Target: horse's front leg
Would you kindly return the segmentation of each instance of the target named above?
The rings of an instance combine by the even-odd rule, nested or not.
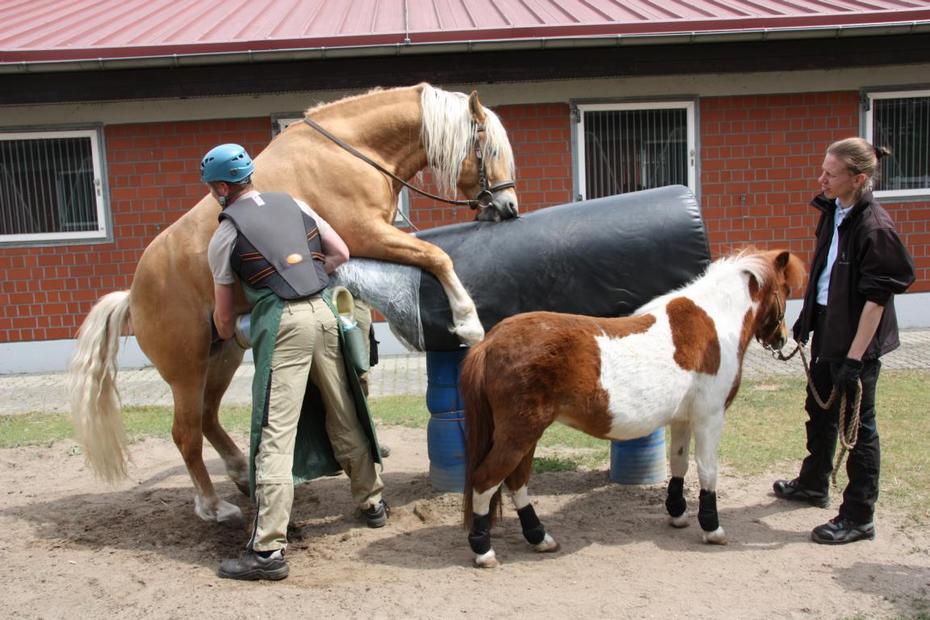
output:
[[[446,253],[438,247],[386,224],[371,231],[361,239],[356,239],[350,247],[354,254],[392,262],[416,266],[433,274],[439,281],[449,301],[454,324],[449,328],[465,344],[471,346],[481,341],[484,336],[484,329],[478,317],[475,305],[454,271],[452,261]]]
[[[683,421],[673,422],[670,426],[671,433],[670,446],[670,467],[672,476],[668,486],[665,505],[668,513],[670,525],[679,528],[688,526],[687,505],[684,495],[684,477],[688,471],[691,430],[689,421]]]
[[[726,535],[719,523],[716,498],[716,487],[718,471],[718,451],[724,417],[722,409],[695,421],[693,428],[695,436],[695,457],[700,483],[699,509],[698,516],[703,533],[703,542],[713,544],[727,544]]]

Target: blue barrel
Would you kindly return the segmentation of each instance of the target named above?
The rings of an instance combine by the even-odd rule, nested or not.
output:
[[[666,480],[666,464],[665,427],[660,427],[652,433],[646,436],[630,440],[616,441],[611,441],[611,452],[609,478],[612,482],[623,484],[653,484],[662,482]]]
[[[431,486],[438,491],[463,491],[465,478],[465,438],[463,401],[459,389],[459,379],[460,365],[468,349],[463,348],[453,351],[430,351],[426,352],[427,378],[427,407],[431,415],[427,428],[428,453],[430,462],[429,474]]]

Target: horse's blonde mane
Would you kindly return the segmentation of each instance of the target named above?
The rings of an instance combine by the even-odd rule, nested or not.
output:
[[[448,92],[425,84],[421,95],[422,115],[421,138],[427,154],[428,165],[434,170],[440,191],[454,195],[462,165],[477,138],[469,109],[468,96],[462,93]],[[497,115],[485,107],[485,139],[482,146],[482,156],[487,161],[503,158],[511,178],[514,178],[513,153],[505,130]]]

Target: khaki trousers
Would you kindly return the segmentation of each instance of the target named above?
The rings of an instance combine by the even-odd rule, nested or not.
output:
[[[286,548],[286,532],[294,496],[292,471],[295,437],[308,376],[320,390],[326,410],[325,426],[337,460],[349,477],[353,499],[363,509],[381,500],[382,482],[371,456],[368,438],[362,430],[348,386],[339,340],[338,325],[332,311],[318,295],[309,299],[284,303],[271,365],[271,373],[267,409],[267,422],[262,429],[261,440],[256,457],[256,518],[251,543],[252,548],[258,552]]]

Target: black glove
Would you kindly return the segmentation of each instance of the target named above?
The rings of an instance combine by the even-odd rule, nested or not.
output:
[[[834,379],[837,386],[848,391],[852,390],[858,383],[863,367],[863,361],[847,357],[838,368]]]

